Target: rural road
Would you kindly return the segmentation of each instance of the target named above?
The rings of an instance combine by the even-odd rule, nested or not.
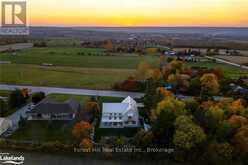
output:
[[[241,68],[241,69],[245,69],[248,70],[248,66],[246,66],[238,64],[231,62],[221,59],[215,57],[205,56],[207,58],[212,60],[216,60],[218,62],[224,63],[230,65]]]
[[[67,88],[49,87],[33,86],[15,85],[0,84],[0,90],[14,90],[18,88],[22,89],[23,88],[27,88],[33,91],[32,92],[32,93],[41,91],[47,94],[53,94],[51,93],[62,94],[67,94],[78,95],[97,96],[101,96],[118,97],[125,97],[129,96],[133,98],[139,98],[144,96],[144,94],[143,93],[131,92],[118,91],[104,90],[93,90],[85,89]]]
[[[0,46],[0,52],[5,51],[10,49],[15,50],[19,50],[23,49],[32,48],[33,47],[33,43],[16,43],[18,44],[13,44]]]

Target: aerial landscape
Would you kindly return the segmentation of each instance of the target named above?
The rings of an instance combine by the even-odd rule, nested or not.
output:
[[[190,165],[211,164],[244,165],[248,163],[248,12],[248,2],[244,0],[153,0],[127,0],[123,2],[119,0],[94,0],[90,1],[84,0],[67,1],[63,0],[59,2],[44,0],[22,1],[1,0],[0,53],[0,164],[54,165],[109,164],[113,165],[128,164]],[[11,7],[12,12],[8,12]]]

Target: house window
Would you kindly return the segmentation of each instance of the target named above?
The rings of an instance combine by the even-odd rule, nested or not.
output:
[[[136,124],[136,121],[133,121],[132,124]]]
[[[114,117],[114,120],[118,119],[116,118],[118,117]]]
[[[109,119],[110,120],[113,118],[110,116]]]
[[[122,120],[122,116],[120,116],[119,119]]]

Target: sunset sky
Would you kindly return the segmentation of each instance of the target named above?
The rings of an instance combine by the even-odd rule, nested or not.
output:
[[[28,0],[30,7],[30,19],[31,25],[44,26],[50,25],[51,26],[248,26],[248,0]]]

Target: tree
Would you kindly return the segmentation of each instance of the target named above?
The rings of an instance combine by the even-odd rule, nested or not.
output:
[[[152,132],[145,132],[142,128],[139,132],[138,131],[134,137],[134,143],[137,147],[146,148],[150,146],[150,147],[154,145],[153,141],[154,137]]]
[[[72,132],[73,136],[79,140],[83,139],[84,138],[89,138],[91,129],[91,125],[87,122],[82,121],[80,122],[75,124],[73,129]]]
[[[224,110],[220,108],[219,107],[214,105],[215,106],[211,106],[206,112],[205,110],[205,123],[204,121],[205,128],[207,132],[209,135],[210,136],[214,136],[217,128],[218,128],[219,123],[223,121],[224,119]]]
[[[90,101],[86,103],[85,107],[85,111],[92,113],[95,118],[99,118],[100,116],[100,108],[97,102],[95,101]]]
[[[154,69],[151,76],[154,81],[159,81],[160,80],[162,75],[161,74],[160,70],[158,69]]]
[[[248,133],[248,125],[245,126],[240,128],[234,136],[232,140],[232,142],[237,150],[241,152],[242,153],[248,153],[248,135],[247,137]]]
[[[137,79],[142,80],[144,80],[148,77],[149,73],[149,72],[151,68],[149,64],[143,61],[144,62],[140,62],[137,69],[137,74],[136,75]]]
[[[189,91],[188,89],[189,93],[190,94],[195,96],[199,96],[201,89],[201,84],[200,77],[198,76],[196,77],[195,77],[191,79],[190,80]]]
[[[0,99],[0,117],[4,117],[4,116],[8,110],[7,105],[4,100]]]
[[[218,80],[215,74],[211,73],[207,73],[205,74],[200,78],[201,84],[201,94],[202,98],[206,96],[206,97],[213,96],[217,94],[218,94],[219,90],[219,85]]]
[[[232,114],[238,114],[238,115],[242,113],[244,110],[245,112],[245,108],[243,104],[244,104],[242,99],[238,99],[238,100],[233,101],[229,107],[229,112]]]
[[[174,96],[170,96],[172,97],[168,97],[162,98],[164,99],[160,102],[158,104],[156,108],[152,110],[151,118],[154,122],[157,119],[162,111],[166,111],[170,110],[177,116],[185,114],[186,112],[184,108],[185,108],[185,103],[176,99]]]
[[[244,126],[248,124],[248,119],[242,116],[236,115],[232,115],[228,120],[229,123],[233,125],[240,126],[238,127]]]
[[[39,92],[32,94],[32,101],[35,105],[36,104],[38,103],[46,97],[44,92]]]
[[[22,105],[26,102],[24,95],[23,97],[23,95],[21,90],[17,89],[16,90],[11,92],[8,99],[8,103],[11,109],[12,108],[18,107]]]
[[[111,40],[107,40],[104,45],[104,47],[107,51],[111,52],[114,48],[113,44]]]
[[[170,110],[164,110],[157,116],[155,121],[153,121],[152,128],[153,133],[155,137],[155,140],[161,145],[165,145],[167,146],[171,144],[173,138],[173,134],[175,129],[174,123],[176,118],[175,114],[172,110],[168,109]]]
[[[92,141],[88,138],[83,138],[81,142],[80,143],[80,147],[86,149],[90,149],[94,146],[93,145]]]
[[[206,135],[200,126],[196,125],[189,116],[180,116],[176,118],[176,120],[175,124],[176,130],[174,134],[173,142],[176,147],[186,150],[189,150],[204,142],[206,139]]]

